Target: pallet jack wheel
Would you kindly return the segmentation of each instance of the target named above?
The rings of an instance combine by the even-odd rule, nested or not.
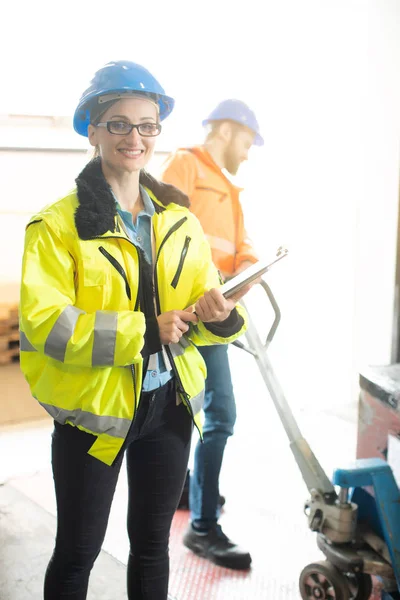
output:
[[[357,574],[346,574],[346,576],[350,590],[350,600],[369,600],[373,590],[373,585],[371,576],[362,572]]]
[[[351,594],[346,576],[337,569],[333,564],[328,561],[319,561],[305,566],[300,575],[299,582],[300,593],[303,600],[351,600]]]

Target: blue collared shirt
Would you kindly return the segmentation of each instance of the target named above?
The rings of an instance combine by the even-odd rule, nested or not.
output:
[[[153,263],[152,262],[151,233],[151,218],[155,211],[154,206],[149,196],[143,186],[140,186],[140,193],[144,205],[144,209],[138,213],[136,223],[133,223],[132,214],[128,211],[123,210],[116,199],[117,211],[123,222],[127,233],[131,241],[138,247],[142,249],[149,264]],[[172,371],[167,371],[165,366],[163,357],[161,352],[156,354],[157,362],[157,368],[147,371],[142,386],[143,391],[148,391],[156,389],[164,384],[173,377]]]

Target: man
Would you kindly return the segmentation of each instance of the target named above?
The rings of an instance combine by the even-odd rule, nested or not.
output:
[[[223,278],[230,278],[258,260],[245,231],[242,208],[239,199],[240,189],[232,184],[224,174],[223,169],[235,176],[242,161],[247,160],[249,150],[253,144],[260,146],[264,143],[259,131],[259,126],[253,111],[241,101],[230,99],[220,103],[203,122],[208,131],[203,146],[180,149],[167,160],[161,175],[162,180],[179,188],[189,196],[191,204],[190,209],[199,219],[211,247],[213,259]],[[225,501],[219,494],[219,477],[227,438],[232,435],[236,418],[236,410],[226,346],[199,347],[207,367],[206,395],[204,409],[203,442],[196,446],[194,469],[190,479],[189,502],[191,513],[191,522],[183,540],[185,545],[194,552],[222,566],[234,569],[249,569],[251,562],[250,554],[231,541],[223,532],[218,522],[221,504]]]

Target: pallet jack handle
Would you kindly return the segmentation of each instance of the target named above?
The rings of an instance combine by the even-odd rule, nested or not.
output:
[[[266,341],[263,345],[266,351],[268,347],[272,341],[274,337],[280,322],[281,318],[281,312],[278,304],[268,284],[262,279],[259,283],[266,293],[269,299],[273,309],[275,317],[267,336]],[[232,344],[245,351],[256,357],[256,352],[250,347],[238,340],[235,340]]]
[[[281,318],[281,312],[276,300],[270,288],[266,282],[262,278],[260,284],[263,288],[268,296],[271,304],[274,311],[275,317],[269,332],[267,336],[266,342],[264,345],[267,350],[269,345],[272,341],[275,335],[277,329],[279,325]]]
[[[308,490],[313,494],[320,494],[328,505],[336,501],[337,495],[334,487],[312,451],[308,443],[303,437],[267,355],[267,350],[275,335],[281,319],[281,312],[277,302],[268,284],[262,279],[260,284],[266,293],[273,309],[275,317],[264,344],[261,339],[248,311],[248,328],[245,334],[247,345],[237,340],[233,344],[254,356],[260,371],[290,442],[290,446]],[[245,302],[241,299],[241,304],[246,308]]]

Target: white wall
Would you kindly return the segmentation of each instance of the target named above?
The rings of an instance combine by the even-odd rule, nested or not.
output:
[[[356,272],[355,287],[356,293],[354,323],[355,327],[355,355],[358,364],[385,364],[390,362],[393,320],[396,242],[398,214],[400,159],[400,4],[395,0],[370,3],[368,30],[368,69],[367,88],[360,107],[364,118],[363,139],[365,160],[363,194],[357,205],[356,240],[355,254],[356,260]]]
[[[298,27],[290,20],[284,41],[291,35],[295,46],[277,45],[274,56],[279,58],[279,77],[271,79],[268,93],[261,99],[268,107],[268,118],[264,125],[267,142],[266,149],[255,149],[240,178],[247,187],[243,197],[247,212],[247,223],[261,252],[285,242],[290,248],[289,262],[279,264],[269,278],[275,286],[283,311],[282,325],[271,353],[284,386],[294,405],[330,407],[357,403],[358,371],[366,364],[384,364],[390,362],[393,312],[399,179],[400,105],[400,3],[391,0],[314,5],[308,25],[299,14]],[[301,3],[306,14],[311,4]]]
[[[283,324],[276,348],[276,362],[290,397],[302,404],[319,404],[328,407],[357,402],[358,372],[365,364],[388,364],[391,353],[399,187],[400,103],[400,5],[396,0],[330,4],[332,12],[325,10],[328,3],[321,3],[314,13],[319,16],[308,29],[303,29],[304,38],[296,53],[279,64],[293,91],[280,107],[281,95],[270,94],[265,101],[274,103],[267,133],[268,145],[264,152],[253,151],[253,167],[248,165],[247,175],[255,183],[247,186],[246,207],[262,207],[259,214],[249,210],[248,220],[260,247],[273,240],[277,243],[286,242],[291,249],[290,264],[285,265],[286,273],[274,273],[284,310]],[[260,177],[255,177],[255,167],[264,175],[264,185],[260,186]]]
[[[73,187],[74,179],[85,159],[84,152],[59,152],[0,150],[0,160],[2,176],[2,191],[0,199],[0,254],[3,258],[0,269],[0,281],[18,281],[19,277],[25,227],[30,218],[37,210],[60,197],[66,192]]]

